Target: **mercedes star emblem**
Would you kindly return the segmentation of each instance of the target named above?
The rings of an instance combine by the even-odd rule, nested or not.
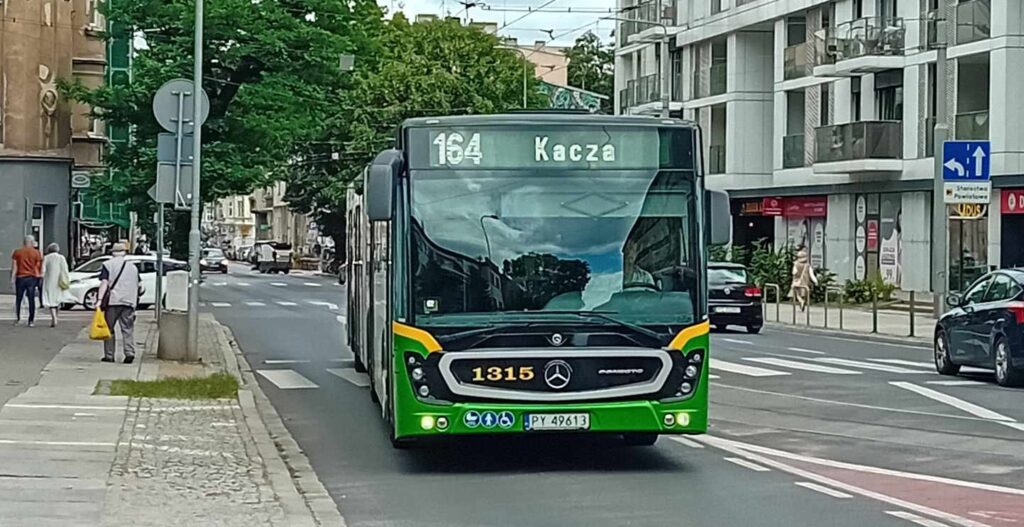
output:
[[[556,333],[550,336],[550,340],[552,344],[557,347],[562,345],[565,341],[564,337],[560,333]]]
[[[549,387],[555,390],[559,390],[564,388],[569,384],[572,374],[572,369],[569,364],[561,360],[553,360],[546,364],[544,370],[544,381]]]

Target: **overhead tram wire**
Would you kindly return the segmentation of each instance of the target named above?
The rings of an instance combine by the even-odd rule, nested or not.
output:
[[[500,31],[507,28],[513,24],[522,20],[534,13],[535,13],[537,9],[541,9],[550,5],[558,0],[547,0],[542,4],[535,9],[535,10],[531,10],[516,18],[511,21],[506,23],[499,27],[497,31]]]

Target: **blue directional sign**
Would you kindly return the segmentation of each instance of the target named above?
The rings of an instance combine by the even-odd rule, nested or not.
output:
[[[496,413],[491,411],[487,411],[482,414],[481,422],[483,426],[488,429],[492,428],[496,425],[498,421],[498,417]]]
[[[943,145],[943,181],[990,181],[991,169],[991,150],[989,141],[946,141]]]
[[[464,416],[464,424],[469,428],[476,428],[480,423],[480,414],[475,411],[468,411]]]

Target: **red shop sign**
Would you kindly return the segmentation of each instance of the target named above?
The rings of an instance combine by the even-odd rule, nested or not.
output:
[[[777,197],[772,197],[770,198],[763,198],[762,203],[762,214],[765,216],[783,216],[784,200],[785,199]]]
[[[879,225],[878,220],[867,220],[867,250],[874,251],[878,249],[878,231]]]
[[[1002,214],[1024,214],[1024,189],[1002,189],[1001,194],[1001,210]]]
[[[789,217],[823,217],[827,216],[827,196],[806,196],[804,197],[789,197],[784,199],[784,210],[783,215]]]

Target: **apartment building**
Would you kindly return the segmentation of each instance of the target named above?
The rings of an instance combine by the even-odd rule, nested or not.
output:
[[[659,109],[659,65],[663,52],[671,64],[670,94],[672,114],[698,122],[703,129],[705,169],[708,187],[729,190],[733,208],[733,243],[743,245],[765,237],[776,245],[806,246],[815,264],[829,268],[844,280],[878,276],[907,290],[930,290],[930,218],[934,164],[932,140],[936,111],[936,86],[944,82],[951,132],[956,139],[987,139],[992,146],[993,197],[988,207],[949,222],[950,280],[953,290],[992,266],[1024,266],[1024,137],[1024,106],[1012,98],[1024,81],[1024,50],[1017,43],[1024,32],[1024,1],[1011,0],[619,0],[623,15],[633,20],[620,23],[617,33],[616,72],[617,112],[655,114]],[[936,78],[936,13],[939,1],[946,1],[949,36],[947,78]],[[655,45],[663,27],[670,35],[668,51]],[[961,217],[966,211],[950,209],[951,216]]]
[[[51,242],[58,242],[67,255],[73,245],[70,233],[72,170],[89,171],[101,166],[101,153],[107,139],[103,123],[90,117],[89,107],[66,100],[57,89],[58,80],[78,80],[92,88],[103,83],[106,70],[105,22],[99,11],[97,0],[23,0],[3,3],[3,16],[0,20],[0,250],[6,254],[21,243],[24,234],[34,234],[42,247]],[[10,260],[0,259],[0,293],[7,292]]]

